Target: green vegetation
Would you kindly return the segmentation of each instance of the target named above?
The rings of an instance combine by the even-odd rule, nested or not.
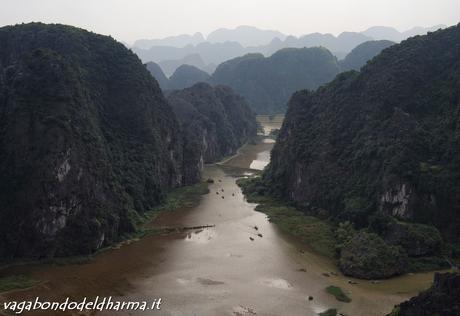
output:
[[[84,256],[79,256],[61,257],[57,257],[44,260],[42,262],[47,264],[51,264],[59,266],[72,265],[81,265],[90,263],[94,261],[94,256],[104,251],[109,248],[104,248],[99,250],[93,254]]]
[[[348,221],[344,221],[346,222],[340,222],[337,227],[335,231],[335,235],[337,240],[336,250],[340,252],[344,245],[348,243],[350,240],[354,238],[357,232],[352,223]]]
[[[199,182],[202,162],[212,162],[231,154],[257,133],[255,116],[242,98],[226,87],[211,87],[205,84],[174,95],[185,96],[188,109],[180,121],[149,72],[134,53],[110,37],[98,35],[78,28],[56,24],[30,23],[0,28],[0,73],[8,73],[8,80],[0,80],[0,110],[2,114],[0,128],[0,263],[41,258],[87,256],[128,238],[136,238],[144,233],[138,228],[157,211],[190,206],[189,189],[170,190]]]
[[[259,114],[285,113],[286,105],[292,93],[301,89],[315,89],[321,85],[330,81],[340,72],[340,68],[335,57],[327,49],[318,47],[310,48],[291,48],[281,49],[269,57],[265,57],[261,54],[249,54],[226,61],[219,65],[209,81],[213,84],[227,85],[246,98],[254,111]]]
[[[330,221],[307,215],[294,206],[288,205],[284,201],[274,198],[269,190],[259,177],[238,179],[237,183],[242,189],[248,201],[254,203],[259,203],[256,210],[267,214],[272,222],[276,223],[282,230],[296,237],[317,253],[333,259],[338,259],[339,266],[344,274],[365,279],[373,279],[386,278],[409,271],[416,272],[448,268],[449,264],[442,256],[440,252],[442,241],[438,231],[433,226],[400,222],[391,217],[378,213],[371,217],[369,228],[357,230],[351,221],[338,222]],[[450,247],[448,252],[452,254],[455,248]]]
[[[163,212],[169,212],[185,208],[191,208],[198,205],[202,195],[209,193],[208,184],[207,182],[200,182],[196,184],[174,189],[167,195],[164,202],[150,211],[145,213],[137,219],[136,225],[136,229],[133,233],[125,234],[122,238],[121,243],[138,239],[148,235],[174,232],[177,230],[168,227],[160,228],[156,228],[146,227],[147,224],[153,221],[159,215]]]
[[[458,86],[460,82],[460,60],[459,55],[460,25],[407,40],[385,49],[357,72],[351,71],[340,74],[331,82],[313,91],[305,90],[297,92],[292,96],[283,128],[271,153],[271,161],[263,173],[262,178],[248,194],[261,194],[266,198],[271,196],[286,201],[306,214],[320,215],[337,225],[338,239],[337,251],[340,257],[347,253],[341,268],[350,267],[346,262],[357,263],[355,271],[364,276],[378,256],[383,256],[380,277],[412,271],[446,267],[444,255],[451,256],[454,252],[445,250],[445,242],[457,244],[460,239],[460,219],[457,212],[460,201],[460,138],[459,119]],[[381,246],[382,252],[373,251],[367,256],[359,254],[368,246],[357,244],[361,242]],[[357,235],[353,236],[353,230],[338,224],[350,222]],[[346,240],[352,236],[353,242]]]
[[[178,67],[174,72],[169,79],[165,75],[163,71],[159,65],[153,62],[146,63],[146,67],[152,75],[158,82],[160,86],[163,91],[171,90],[175,90],[182,89],[190,87],[199,82],[205,82],[211,77],[207,73],[192,65],[187,64],[183,64]]]
[[[183,208],[189,208],[197,206],[202,195],[209,193],[208,184],[207,182],[200,182],[195,184],[174,189],[167,196],[164,202],[160,206],[156,207],[152,211],[147,214],[147,218],[150,213],[156,213],[159,211],[171,211]]]
[[[173,112],[155,81],[135,54],[112,38],[95,34],[78,28],[56,24],[30,23],[0,28],[0,72],[10,71],[11,81],[2,81],[0,100],[7,100],[14,111],[7,110],[6,102],[0,102],[0,112],[4,113],[0,128],[0,261],[8,261],[22,258],[27,259],[87,255],[118,241],[122,235],[134,232],[138,218],[161,203],[170,190],[181,185],[182,171],[199,167],[183,164],[181,132]]]
[[[261,195],[253,191],[253,185],[258,183],[259,178],[245,178],[237,180],[237,184],[241,187],[248,201],[252,203],[260,203],[254,210],[267,214],[271,222],[277,224],[281,230],[294,236],[307,245],[314,251],[319,254],[329,258],[333,258],[335,254],[335,250],[336,238],[335,240],[333,225],[316,217],[306,215],[300,211],[293,207],[287,206],[282,202],[266,196]]]
[[[449,261],[442,257],[436,256],[431,257],[410,257],[409,262],[408,271],[415,272],[423,272],[437,270],[447,269],[451,268]]]
[[[368,217],[379,210],[404,220],[433,225],[440,230],[444,238],[454,241],[460,239],[460,223],[456,206],[460,204],[460,160],[460,147],[456,141],[459,137],[460,130],[453,127],[458,123],[457,85],[460,81],[459,62],[457,48],[460,37],[460,25],[411,39],[386,49],[358,72],[352,71],[338,75],[335,80],[313,92],[304,90],[294,94],[290,102],[284,129],[290,134],[281,135],[272,152],[272,159],[262,180],[275,196],[290,199],[303,207],[324,209],[341,221],[350,220],[358,229],[368,226]],[[401,200],[407,195],[411,202],[397,210],[402,201],[395,201],[399,192]],[[437,57],[433,60],[429,58],[430,53]]]
[[[147,69],[156,80],[163,91],[169,89],[169,80],[165,75],[163,71],[159,65],[154,62],[150,61],[145,64],[145,65]]]
[[[306,215],[293,207],[280,206],[280,205],[261,204],[256,207],[255,210],[267,214],[269,217],[270,221],[278,225],[282,231],[291,234],[296,237],[311,248],[314,251],[326,257],[333,258],[335,253],[335,245],[336,241],[334,237],[334,230],[332,225],[327,222],[316,217]]]
[[[400,247],[388,245],[382,238],[375,234],[366,232],[365,230],[361,230],[352,237],[349,241],[345,243],[340,251],[339,267],[344,274],[364,279],[373,279],[386,278],[406,272],[408,267],[408,259],[407,255]]]
[[[57,257],[49,258],[37,261],[29,261],[14,262],[14,264],[31,264],[38,263],[58,265],[58,266],[87,264],[93,262],[97,255],[109,250],[118,248],[125,244],[134,242],[148,235],[161,234],[165,234],[181,232],[190,228],[186,227],[148,227],[148,224],[155,220],[155,218],[163,212],[170,212],[184,208],[191,208],[198,205],[202,195],[209,193],[208,182],[200,182],[193,185],[177,188],[170,192],[163,203],[152,210],[136,218],[136,228],[134,232],[121,235],[117,241],[107,247],[101,248],[91,254],[85,255],[75,256]]]
[[[336,316],[337,314],[337,309],[329,309],[325,311],[318,314],[320,316]]]
[[[460,267],[460,244],[456,244],[448,243],[445,246],[444,250],[443,248],[444,255],[450,258],[456,265]]]
[[[339,301],[343,302],[348,303],[352,301],[342,290],[340,287],[334,286],[329,286],[326,288],[326,292],[332,295]]]
[[[177,68],[169,79],[169,89],[175,90],[178,89],[182,89],[190,87],[199,82],[206,82],[210,77],[210,75],[202,70],[194,66],[186,64],[183,64]]]
[[[400,313],[401,311],[399,306],[395,306],[397,307],[394,307],[392,311],[388,316],[400,316]]]
[[[368,41],[361,44],[357,46],[342,60],[338,63],[341,67],[342,71],[354,70],[358,70],[363,66],[370,60],[379,54],[382,50],[395,44],[394,42],[386,40],[379,40],[377,41]]]
[[[233,92],[230,88],[221,86],[213,87],[205,83],[198,83],[189,88],[173,92],[168,95],[168,100],[180,122],[184,133],[184,149],[183,153],[185,166],[199,166],[203,163],[212,163],[235,154],[240,147],[254,138],[257,132],[257,125],[255,116],[244,99]],[[184,173],[184,182],[188,184],[196,182],[200,177],[200,171],[196,168],[185,168]]]
[[[2,277],[0,279],[0,293],[16,289],[22,289],[31,287],[41,282],[39,281],[34,279],[26,276],[24,275],[12,275],[14,276]]]

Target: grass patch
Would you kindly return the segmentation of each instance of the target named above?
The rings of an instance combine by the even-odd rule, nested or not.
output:
[[[336,316],[337,314],[337,309],[329,309],[323,312],[319,313],[319,316]]]
[[[343,302],[348,303],[352,301],[342,290],[340,287],[334,286],[329,286],[326,288],[326,292],[332,295],[339,301]]]
[[[168,194],[164,202],[150,211],[145,213],[140,216],[136,224],[137,228],[135,232],[122,236],[120,244],[110,247],[111,248],[117,248],[122,244],[137,240],[147,235],[158,234],[172,232],[170,229],[154,228],[148,228],[146,224],[150,223],[152,221],[162,212],[169,212],[184,208],[190,208],[198,206],[202,195],[209,193],[208,183],[205,181],[199,183],[174,189]]]
[[[399,316],[401,314],[401,310],[399,306],[395,306],[397,307],[394,307],[392,311],[388,316]]]
[[[436,270],[449,269],[451,266],[448,261],[444,258],[438,257],[420,257],[414,258],[410,257],[409,260],[409,268],[408,270],[412,272],[421,272],[432,271]]]
[[[50,260],[43,262],[45,263],[57,265],[80,265],[89,263],[93,261],[94,261],[94,259],[93,255],[84,255],[80,256],[64,257],[59,257],[48,259]]]
[[[334,230],[332,225],[325,221],[315,217],[306,215],[295,208],[286,206],[282,206],[271,204],[260,204],[255,209],[268,215],[270,221],[278,225],[282,231],[293,235],[300,239],[304,243],[308,245],[311,249],[319,254],[329,258],[333,258],[335,254],[335,246],[336,242],[334,234]]]
[[[171,191],[167,196],[165,202],[161,205],[155,208],[149,213],[161,211],[171,211],[182,208],[189,208],[197,206],[199,204],[200,198],[203,195],[209,193],[208,185],[209,184],[205,182],[201,182],[193,185],[177,188]]]
[[[204,181],[193,185],[177,188],[169,192],[165,200],[162,204],[147,212],[139,216],[136,224],[138,228],[136,232],[129,234],[130,238],[122,238],[124,239],[141,238],[146,235],[143,226],[156,218],[161,212],[172,211],[183,208],[190,208],[198,205],[202,195],[209,193],[208,183]]]
[[[267,214],[270,221],[278,225],[281,230],[298,238],[303,243],[307,244],[314,252],[332,259],[335,255],[335,246],[337,242],[334,233],[334,226],[328,222],[313,216],[306,215],[294,207],[286,205],[287,204],[274,198],[265,192],[266,188],[260,184],[260,178],[241,178],[236,182],[242,189],[248,202],[260,204],[256,208],[257,211]]]
[[[0,292],[4,292],[9,291],[15,289],[22,289],[31,287],[39,283],[40,283],[40,281],[30,278],[24,275],[15,275],[11,276],[0,278]]]
[[[245,196],[247,201],[251,203],[258,203],[275,204],[277,201],[264,192],[265,188],[264,186],[259,186],[260,181],[260,177],[254,177],[252,178],[241,178],[236,181],[236,183],[242,190]]]

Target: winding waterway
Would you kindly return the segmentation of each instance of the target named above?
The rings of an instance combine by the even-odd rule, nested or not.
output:
[[[329,308],[336,308],[345,315],[362,316],[384,315],[391,311],[393,305],[430,286],[433,273],[411,274],[378,283],[356,280],[357,284],[349,284],[349,278],[343,276],[330,261],[309,251],[307,246],[280,232],[275,225],[269,222],[264,214],[254,211],[256,205],[246,202],[235,182],[237,174],[250,174],[252,169],[261,169],[268,163],[273,142],[263,137],[258,144],[244,146],[237,155],[224,163],[206,166],[203,175],[204,179],[211,178],[216,181],[209,186],[210,193],[203,196],[198,206],[163,214],[150,225],[185,226],[216,225],[210,228],[175,234],[148,236],[140,240],[100,254],[92,262],[79,265],[40,265],[9,268],[0,275],[25,273],[35,278],[46,281],[33,288],[4,293],[0,300],[8,301],[40,298],[59,301],[69,297],[78,300],[84,297],[111,296],[119,300],[152,300],[161,296],[162,304],[160,311],[89,312],[85,315],[288,315],[315,315]],[[340,286],[352,299],[352,303],[341,303],[324,291],[330,285]],[[270,120],[266,117],[260,119],[267,131],[279,127],[281,119]],[[63,315],[47,311],[39,315]]]

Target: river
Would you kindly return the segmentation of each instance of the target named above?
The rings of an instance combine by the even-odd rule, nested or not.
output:
[[[30,265],[10,268],[1,274],[25,273],[35,278],[46,281],[33,288],[5,293],[0,297],[3,301],[34,299],[38,296],[43,300],[63,300],[67,297],[77,300],[98,296],[113,296],[114,300],[151,300],[162,297],[161,311],[90,312],[76,315],[239,315],[315,315],[329,308],[337,308],[341,314],[357,316],[380,316],[390,312],[394,305],[430,286],[433,273],[410,274],[377,283],[355,280],[359,284],[349,284],[350,278],[342,276],[332,262],[309,251],[307,246],[280,232],[275,225],[269,222],[264,214],[254,211],[256,205],[246,202],[236,183],[235,174],[252,174],[251,168],[260,170],[268,163],[273,141],[263,137],[258,144],[246,145],[240,149],[239,154],[222,163],[205,166],[203,179],[211,178],[216,181],[209,186],[210,194],[203,195],[197,207],[165,213],[155,220],[151,225],[185,226],[216,225],[210,228],[175,234],[148,236],[140,240],[100,254],[90,263],[66,265]],[[352,303],[341,303],[324,291],[328,285],[340,286],[352,299]],[[272,128],[279,128],[282,119],[259,118],[267,132]],[[49,312],[37,315],[63,315]]]

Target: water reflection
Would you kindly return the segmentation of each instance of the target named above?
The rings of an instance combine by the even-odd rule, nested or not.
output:
[[[270,150],[266,150],[257,154],[257,158],[251,162],[250,167],[250,169],[262,170],[269,164],[270,156]]]
[[[186,241],[198,243],[209,243],[212,239],[216,237],[216,231],[213,229],[205,228],[207,229],[203,229],[188,233],[185,239]]]
[[[255,205],[247,202],[235,182],[234,174],[247,175],[253,174],[247,168],[261,168],[268,163],[273,142],[262,142],[255,145],[245,146],[238,156],[228,161],[224,167],[214,165],[206,166],[203,177],[216,180],[209,186],[211,194],[204,195],[198,207],[163,214],[153,222],[151,226],[197,226],[211,224],[215,227],[178,234],[149,236],[138,241],[98,255],[94,261],[87,264],[62,266],[46,265],[18,267],[2,272],[8,274],[25,273],[47,282],[35,288],[7,293],[0,300],[15,300],[32,299],[39,296],[43,299],[62,301],[68,296],[78,300],[84,297],[115,295],[120,300],[148,300],[153,297],[163,297],[162,309],[151,315],[197,315],[203,316],[228,315],[315,315],[329,308],[337,308],[341,313],[357,316],[379,316],[390,312],[393,305],[429,286],[432,279],[432,273],[403,276],[376,284],[361,280],[355,285],[348,283],[349,278],[342,276],[333,263],[309,251],[305,245],[294,239],[279,232],[278,228],[269,222],[264,214],[254,211]],[[329,284],[339,286],[354,300],[348,304],[340,303],[324,291]],[[99,315],[150,315],[148,312],[136,311],[91,313]],[[48,312],[40,315],[63,315]],[[325,272],[330,273],[330,277],[324,277]],[[314,298],[311,302],[309,296]]]

